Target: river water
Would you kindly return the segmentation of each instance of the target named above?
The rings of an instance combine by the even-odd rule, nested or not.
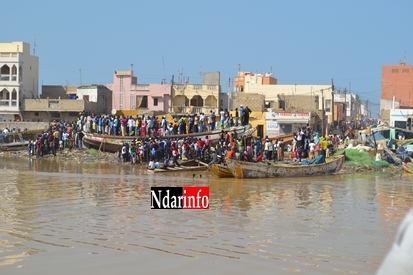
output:
[[[219,179],[205,172],[166,174],[148,175],[142,167],[125,164],[86,164],[37,159],[29,160],[17,159],[0,159],[0,274],[227,274],[374,274],[391,245],[400,222],[413,204],[413,177],[401,174],[381,174],[353,175],[346,173],[334,176],[293,179],[273,179],[251,180]],[[210,187],[210,209],[198,211],[186,210],[150,210],[150,186],[183,186],[205,185]]]

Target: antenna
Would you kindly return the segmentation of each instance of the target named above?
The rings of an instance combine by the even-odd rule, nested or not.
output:
[[[34,39],[33,52],[33,56],[35,56],[35,49],[37,45],[36,43],[36,39]]]
[[[200,70],[199,74],[201,78],[201,82],[203,85],[203,79],[202,66],[200,66]]]
[[[81,69],[79,69],[80,77],[80,85],[82,85],[82,78]]]
[[[164,56],[162,56],[162,60],[163,70],[163,75],[162,84],[166,83],[165,69],[164,60]]]
[[[272,66],[270,66],[270,73],[272,73]]]
[[[181,71],[181,73],[178,69],[179,76],[178,83],[181,84],[183,83],[183,67]]]
[[[131,68],[131,71],[133,71],[133,63],[130,64]]]

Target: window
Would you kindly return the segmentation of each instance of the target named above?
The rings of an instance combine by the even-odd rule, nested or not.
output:
[[[148,108],[148,96],[143,96],[142,101],[140,107],[144,108]]]
[[[407,125],[406,121],[395,121],[394,123],[394,127],[404,129],[406,129]]]
[[[35,116],[39,116],[39,112],[35,112],[34,115]]]
[[[120,94],[120,108],[122,111],[123,101],[123,94]]]
[[[409,73],[409,69],[404,69],[403,68],[402,73]]]
[[[51,112],[51,115],[49,115],[53,118],[60,118],[60,113],[58,112]]]
[[[13,64],[12,71],[12,81],[17,81],[17,67],[14,65]]]
[[[123,80],[124,80],[123,76],[120,76],[120,92],[122,93],[124,90],[124,85]]]
[[[136,96],[136,108],[148,108],[148,96]]]
[[[398,73],[400,71],[397,69],[392,69],[392,73]]]
[[[153,100],[153,104],[154,106],[158,106],[158,98],[154,98]]]
[[[136,108],[136,95],[130,95],[130,110],[135,110]]]
[[[326,112],[330,112],[331,110],[332,100],[325,100],[325,110]]]
[[[71,117],[77,117],[79,114],[80,113],[74,112],[70,112],[67,114]]]
[[[1,70],[0,74],[1,74],[0,76],[0,80],[3,81],[9,81],[10,79],[10,67],[6,65],[5,65],[1,67],[0,72]]]

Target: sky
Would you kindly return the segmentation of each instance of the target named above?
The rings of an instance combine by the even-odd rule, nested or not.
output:
[[[30,44],[31,52],[39,57],[39,85],[84,85],[112,83],[114,71],[133,69],[139,84],[156,84],[165,79],[169,84],[172,79],[189,79],[189,83],[201,83],[201,73],[220,71],[222,91],[233,90],[233,83],[228,84],[230,78],[236,77],[238,70],[256,73],[273,73],[279,84],[327,85],[334,81],[335,88],[358,94],[364,104],[367,100],[373,104],[372,117],[378,116],[381,91],[381,66],[386,65],[395,65],[404,60],[409,65],[413,65],[413,1],[354,0],[340,1],[315,0],[311,1],[264,0],[246,1],[224,0],[151,0],[119,0],[115,1],[79,0],[64,1],[46,0],[23,0],[2,2],[3,24],[0,34],[0,43],[23,41]]]

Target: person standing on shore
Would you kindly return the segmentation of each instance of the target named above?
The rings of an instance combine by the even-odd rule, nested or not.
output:
[[[235,127],[237,127],[238,126],[239,116],[238,108],[235,108]]]
[[[242,104],[241,104],[239,109],[241,121],[241,125],[244,126],[245,124],[244,125],[244,120],[245,110]]]
[[[125,117],[126,116],[122,116],[120,123],[121,123],[121,132],[122,136],[125,136],[126,134],[126,127],[127,121]]]

